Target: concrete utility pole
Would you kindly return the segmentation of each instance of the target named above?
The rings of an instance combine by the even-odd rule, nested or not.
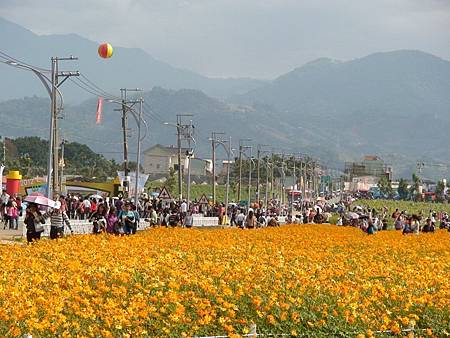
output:
[[[274,199],[274,154],[272,150],[271,159],[271,199]]]
[[[47,192],[48,198],[52,198],[61,191],[59,176],[59,143],[58,126],[59,112],[57,106],[57,92],[59,92],[58,88],[70,77],[75,76],[79,76],[79,72],[59,72],[59,61],[68,61],[79,60],[75,57],[71,56],[66,58],[54,57],[51,58],[51,89],[50,93],[51,103],[51,120],[49,140],[49,148],[48,169],[47,184],[48,188]],[[59,78],[64,78],[60,82]]]
[[[228,210],[229,198],[230,178],[230,172],[232,148],[231,135],[228,140],[221,140],[215,139],[215,145],[219,144],[222,145],[227,153],[227,171],[226,176],[227,174],[226,185],[225,206],[225,216],[228,217]],[[219,133],[214,133],[217,134]],[[228,147],[227,145],[228,142]]]
[[[127,121],[127,103],[126,99],[127,95],[127,88],[121,88],[122,110],[122,121],[123,143],[123,165],[124,169],[123,192],[123,197],[124,199],[128,198],[129,185],[129,181],[128,177],[129,173],[128,160],[128,139],[127,132],[128,128]]]
[[[140,169],[140,164],[141,142],[141,124],[143,112],[143,105],[144,101],[142,97],[140,97],[139,102],[139,109],[138,128],[138,132],[137,153],[137,165],[135,179],[135,204],[137,209],[138,207],[139,198],[139,194],[138,187],[139,189]]]
[[[183,167],[181,161],[182,144],[182,140],[189,140],[192,135],[191,129],[192,125],[192,121],[188,124],[183,124],[183,117],[192,117],[192,114],[177,114],[177,135],[178,157],[178,185],[179,201],[182,201],[183,197],[182,188],[182,184],[183,180],[182,177],[183,171]]]
[[[260,193],[259,195],[260,189],[260,163],[261,145],[258,144],[257,149],[257,177],[256,194],[256,200],[259,204]]]
[[[177,117],[177,138],[178,158],[178,189],[179,201],[183,200],[182,199],[182,173],[181,152],[181,118],[178,114]]]
[[[267,218],[268,214],[268,195],[269,177],[269,162],[267,157],[266,159],[266,177],[265,194],[265,215]]]
[[[241,199],[241,189],[242,171],[242,146],[243,145],[239,144],[239,172],[238,189],[238,203]]]
[[[184,140],[188,140],[189,144],[188,146],[188,150],[185,157],[189,160],[188,165],[188,177],[187,181],[188,197],[188,204],[189,206],[190,190],[190,161],[193,154],[190,148],[190,143],[191,139],[195,144],[195,140],[193,137],[193,131],[194,127],[191,119],[189,124],[183,124],[183,117],[192,117],[194,114],[177,114],[177,123],[164,122],[163,124],[178,128],[177,129],[177,139],[178,161],[178,185],[179,201],[183,200],[182,189],[182,181],[183,167],[181,162],[182,142]]]
[[[217,135],[223,135],[226,133],[222,132],[212,132],[211,136],[212,148],[212,187],[213,205],[215,205],[216,201],[216,144],[220,142],[216,139]]]
[[[257,180],[256,195],[256,199],[259,204],[260,198],[260,168],[261,154],[263,151],[264,150],[260,149],[269,145],[262,144],[258,144],[257,149]],[[267,191],[267,187],[266,185],[266,189]],[[267,172],[266,175],[267,177]]]
[[[195,140],[193,134],[194,129],[194,125],[192,124],[192,120],[190,120],[190,123],[188,131],[188,160],[187,187],[187,206],[188,212],[190,209],[190,204],[191,206],[190,200],[191,180],[191,160],[194,155],[194,151],[191,147],[191,141],[194,141],[194,146],[195,144]]]
[[[132,89],[126,88],[121,88],[120,91],[121,91],[122,117],[123,146],[123,159],[124,174],[123,187],[123,199],[129,198],[130,184],[129,170],[128,147],[128,112],[132,106],[140,102],[140,100],[136,100],[130,101],[127,100],[127,93],[131,91],[134,92],[141,92],[143,89],[136,88]],[[138,122],[139,132],[140,132],[140,118]],[[138,148],[140,143],[138,138]]]
[[[284,205],[283,204],[284,196],[285,175],[284,168],[284,153],[282,153],[281,170],[281,176],[280,193],[280,206]]]
[[[252,149],[253,149],[250,145],[249,149],[250,148],[249,166],[248,186],[248,208],[250,208],[251,200],[251,187],[252,169]]]
[[[293,183],[291,191],[291,216],[293,216],[294,210],[294,191],[296,184],[296,159],[294,155],[293,160],[294,161],[293,168]]]
[[[251,141],[251,139],[240,139],[239,142],[239,172],[238,191],[238,201],[242,200],[241,199],[241,195],[242,179],[242,157],[244,149],[249,148],[245,146],[244,145],[243,143],[247,141]]]

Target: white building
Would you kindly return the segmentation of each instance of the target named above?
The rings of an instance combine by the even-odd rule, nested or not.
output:
[[[165,146],[157,144],[144,151],[143,169],[146,174],[153,175],[166,175],[172,167],[177,172],[178,162],[178,148],[173,146]],[[202,176],[206,175],[206,164],[204,160],[191,159],[191,175],[196,176]],[[189,160],[186,155],[187,149],[182,147],[181,152],[181,169],[184,174],[186,174]]]

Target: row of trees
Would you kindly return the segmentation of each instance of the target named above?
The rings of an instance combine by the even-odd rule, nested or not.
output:
[[[31,178],[46,175],[47,171],[48,147],[48,141],[37,137],[21,137],[14,139],[4,139],[5,144],[0,143],[0,149],[5,149],[6,159],[2,159],[5,165],[5,170],[19,170],[24,178]],[[109,160],[94,152],[86,145],[75,142],[65,143],[64,156],[64,173],[68,175],[80,175],[98,181],[102,181],[109,177],[113,177],[117,176],[117,171],[123,167],[114,160]],[[132,162],[130,166],[132,170],[137,167]]]
[[[412,175],[411,185],[409,185],[406,179],[402,178],[399,181],[398,190],[397,188],[398,197],[403,200],[422,200],[422,195],[420,192],[421,179],[415,174]],[[382,195],[390,197],[393,197],[395,193],[390,182],[387,177],[382,177],[379,181],[378,186]],[[435,193],[438,201],[442,201],[446,199],[445,192],[446,186],[442,180],[437,183]]]

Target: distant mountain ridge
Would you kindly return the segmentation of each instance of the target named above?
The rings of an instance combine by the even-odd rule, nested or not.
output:
[[[308,63],[271,81],[222,80],[210,79],[188,71],[177,69],[152,58],[142,50],[117,48],[117,54],[109,60],[100,60],[96,53],[96,43],[75,35],[65,36],[37,36],[26,30],[0,19],[0,41],[17,31],[15,42],[9,45],[14,56],[25,56],[28,49],[35,53],[24,61],[43,60],[36,65],[47,66],[49,54],[58,53],[67,54],[67,41],[76,42],[76,48],[85,51],[77,66],[67,65],[70,69],[87,69],[88,76],[104,89],[116,92],[119,87],[148,87],[159,78],[162,84],[145,93],[145,101],[155,114],[147,115],[151,128],[145,146],[157,143],[174,144],[174,131],[162,124],[162,120],[173,122],[177,113],[193,113],[197,131],[198,151],[202,156],[209,156],[209,132],[214,131],[225,131],[235,139],[251,137],[254,144],[260,143],[318,157],[332,166],[341,165],[345,161],[359,160],[366,154],[376,154],[394,166],[394,175],[406,177],[416,170],[416,162],[450,164],[450,149],[447,145],[450,128],[450,62],[420,51],[404,50],[373,54],[351,61],[339,61],[323,58]],[[70,140],[87,143],[94,150],[119,159],[121,155],[120,113],[114,112],[112,104],[105,104],[104,123],[98,127],[93,123],[96,100],[81,90],[72,102],[66,102],[63,128]],[[48,100],[34,97],[0,102],[0,134],[10,136],[36,135],[48,137]],[[20,86],[34,84],[40,97],[46,95],[37,79],[30,81],[32,75],[0,64],[0,89],[12,95],[19,93]],[[450,171],[428,171],[422,175],[441,179]],[[151,71],[136,72],[137,66],[142,60]],[[132,64],[120,64],[125,58],[137,61]],[[26,46],[19,45],[22,39],[30,43]],[[118,70],[113,75],[107,73],[110,69]],[[69,88],[63,87],[65,96]]]
[[[99,86],[108,91],[118,92],[120,88],[143,88],[149,90],[155,86],[160,86],[173,89],[191,88],[201,90],[212,96],[225,98],[231,95],[244,93],[265,83],[264,81],[247,78],[209,78],[191,71],[177,68],[156,59],[141,49],[114,46],[114,55],[109,60],[101,59],[97,54],[98,43],[84,38],[76,34],[56,35],[37,35],[27,29],[0,17],[0,40],[2,44],[0,51],[36,66],[50,68],[50,56],[67,56],[72,55],[78,57],[78,61],[61,63],[62,69],[79,70]],[[9,80],[0,82],[0,100],[33,95],[45,95],[45,92],[38,80],[28,73],[0,64],[0,77]],[[65,95],[71,102],[80,97],[87,98],[86,94],[71,83],[63,88]]]

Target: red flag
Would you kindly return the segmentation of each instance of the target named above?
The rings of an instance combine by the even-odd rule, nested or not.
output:
[[[101,122],[102,114],[103,98],[99,96],[97,105],[96,120],[96,124],[100,124]]]

